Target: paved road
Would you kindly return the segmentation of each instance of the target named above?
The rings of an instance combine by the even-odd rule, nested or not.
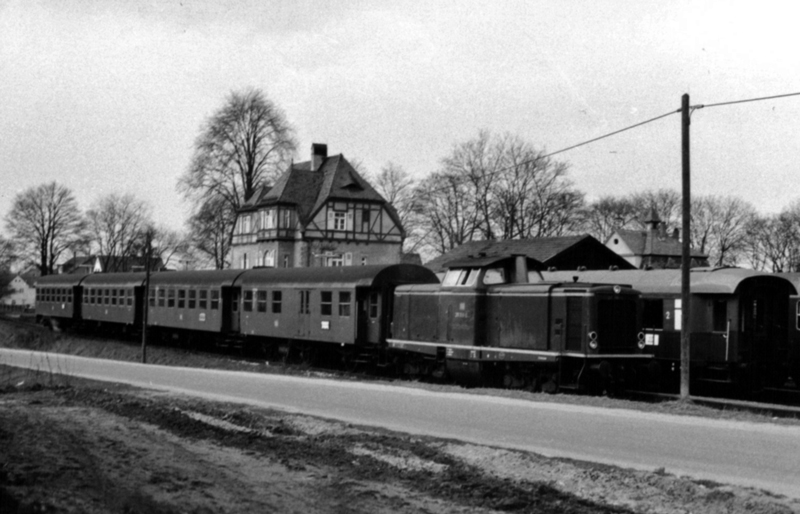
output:
[[[146,387],[288,410],[412,433],[431,435],[531,451],[550,456],[559,456],[649,470],[663,467],[671,473],[762,488],[800,499],[800,427],[723,421],[622,410],[546,403],[455,393],[439,393],[395,386],[249,373],[155,366],[24,351],[0,349],[0,363]]]

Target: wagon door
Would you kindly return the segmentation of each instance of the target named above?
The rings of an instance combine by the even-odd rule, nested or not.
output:
[[[565,329],[565,342],[567,351],[582,351],[582,337],[583,333],[582,324],[582,298],[578,297],[566,297],[567,307]]]
[[[380,292],[373,290],[360,290],[358,294],[358,341],[362,341],[372,343],[380,343],[382,336],[381,315],[382,309]]]
[[[238,333],[240,330],[240,314],[241,290],[238,288],[222,288],[222,304],[224,316],[223,323],[223,331],[227,330],[233,333]]]

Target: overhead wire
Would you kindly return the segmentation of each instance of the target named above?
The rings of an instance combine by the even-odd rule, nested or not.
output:
[[[800,92],[791,93],[778,95],[739,100],[709,104],[700,104],[690,107],[693,109],[698,109],[728,105],[750,102],[761,101],[782,98],[800,95]]]

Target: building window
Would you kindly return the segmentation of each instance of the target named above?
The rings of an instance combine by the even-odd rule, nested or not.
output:
[[[250,215],[246,215],[244,216],[243,217],[243,233],[248,234],[251,232],[251,219]]]
[[[362,212],[362,232],[369,232],[370,228],[370,214],[371,214],[369,209],[364,209]]]
[[[267,313],[267,291],[257,291],[257,311],[261,313]]]
[[[290,210],[282,210],[281,213],[282,218],[281,225],[282,228],[291,228],[291,214],[292,214]]]
[[[361,265],[363,266],[367,265],[367,258],[366,256],[362,256],[361,259]]]
[[[247,255],[248,254],[244,253],[241,258],[241,269],[247,269],[248,267],[248,260]]]
[[[289,254],[284,254],[283,257],[283,266],[284,268],[288,268],[289,266]]]
[[[253,290],[249,290],[244,292],[243,307],[243,311],[247,312],[251,312],[253,307]]]
[[[333,296],[331,291],[321,291],[321,315],[326,316],[330,316],[332,313],[332,300]]]
[[[339,267],[344,266],[344,259],[342,254],[332,255],[333,256],[326,257],[325,262],[325,266],[330,267]]]
[[[339,292],[339,316],[345,317],[349,317],[351,314],[351,292]]]
[[[267,267],[275,267],[275,250],[268,250],[264,252],[263,259],[263,265]]]
[[[272,313],[281,313],[282,291],[273,291],[272,296]]]
[[[333,217],[334,223],[333,229],[342,231],[346,230],[346,225],[347,213],[339,211],[334,211]]]

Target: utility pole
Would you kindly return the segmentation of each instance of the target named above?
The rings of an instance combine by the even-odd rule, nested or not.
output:
[[[141,360],[144,365],[147,361],[147,329],[148,323],[150,274],[152,246],[152,228],[148,227],[146,230],[145,265],[146,276],[145,279],[143,299],[143,311]]]
[[[691,263],[690,242],[691,199],[690,188],[690,114],[689,95],[685,93],[682,97],[682,228],[681,304],[681,355],[680,378],[680,400],[688,400],[690,395],[689,385],[690,379],[690,270]]]

